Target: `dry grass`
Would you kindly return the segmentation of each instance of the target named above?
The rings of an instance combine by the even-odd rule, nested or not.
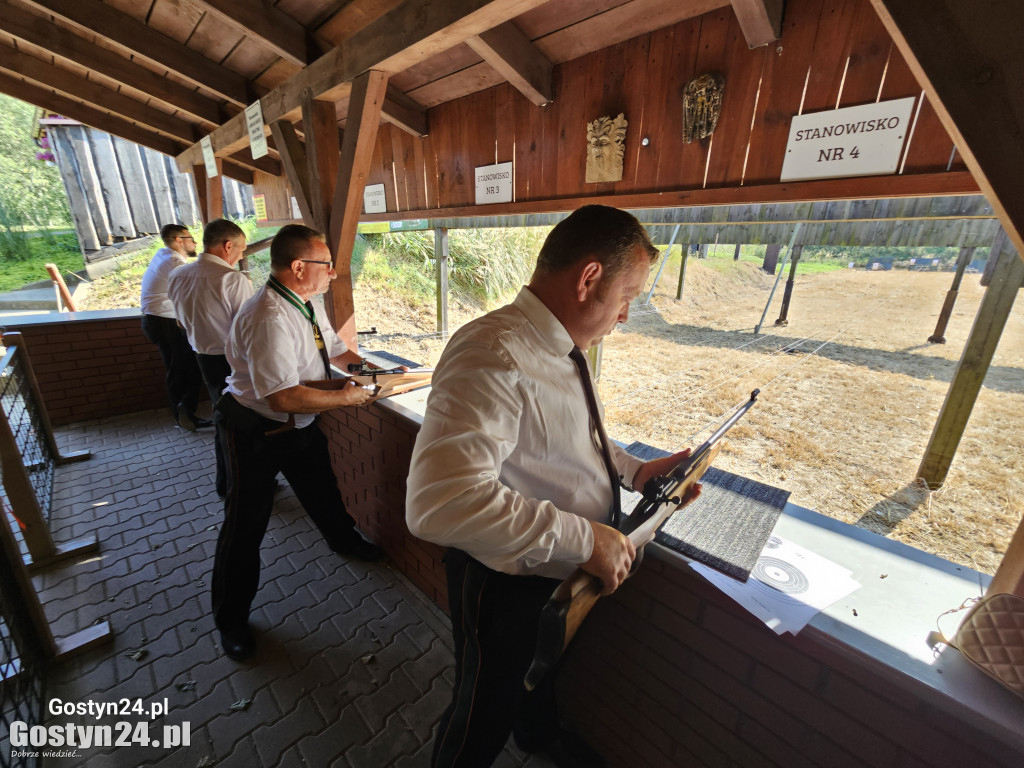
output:
[[[1010,319],[947,480],[941,489],[930,494],[915,482],[916,473],[983,293],[976,275],[966,275],[943,345],[927,344],[952,277],[947,273],[840,271],[799,278],[786,327],[774,327],[782,297],[781,283],[760,335],[753,334],[774,280],[748,264],[690,262],[684,300],[674,301],[676,277],[667,270],[652,301],[658,310],[634,310],[629,323],[606,340],[600,387],[611,434],[623,441],[641,440],[668,449],[702,441],[708,427],[759,387],[760,402],[734,430],[718,461],[719,467],[790,490],[793,502],[985,572],[993,573],[1022,515],[1024,476],[1020,415],[1024,404],[1024,307],[1017,306]],[[432,307],[394,312],[394,302],[356,295],[363,323],[388,324],[379,346],[430,364],[438,359],[444,341],[429,333],[434,323]],[[482,311],[476,307],[457,307],[450,313],[452,329]]]

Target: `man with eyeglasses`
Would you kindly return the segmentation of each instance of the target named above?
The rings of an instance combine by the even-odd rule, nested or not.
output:
[[[316,423],[316,414],[336,407],[365,405],[373,399],[369,391],[353,383],[329,390],[307,386],[307,382],[331,378],[331,363],[344,367],[365,362],[357,350],[349,350],[332,328],[321,297],[335,277],[330,251],[319,233],[301,225],[288,225],[280,230],[271,244],[271,275],[267,283],[237,312],[225,351],[232,370],[218,408],[223,417],[224,450],[229,470],[224,522],[218,538],[212,581],[214,619],[225,654],[235,660],[245,659],[255,651],[255,641],[247,619],[259,585],[260,546],[267,529],[273,502],[273,477],[281,471],[333,552],[366,561],[378,560],[382,552],[362,536],[345,509],[331,462],[326,438]]]
[[[147,338],[158,347],[166,371],[165,384],[173,418],[180,427],[193,431],[202,426],[209,426],[211,422],[196,417],[195,413],[202,379],[195,355],[176,319],[173,304],[168,295],[168,279],[174,271],[188,263],[186,259],[196,257],[194,240],[186,227],[180,224],[167,224],[160,230],[164,246],[158,249],[148,266],[142,280],[141,293],[142,329]]]
[[[225,355],[225,346],[233,318],[241,307],[253,294],[253,287],[247,274],[238,270],[237,265],[245,253],[246,237],[242,229],[232,221],[220,219],[208,223],[203,232],[203,252],[195,261],[176,271],[169,280],[168,291],[178,321],[187,333],[188,341],[194,351],[212,404],[216,404],[222,393],[230,368]],[[226,473],[220,435],[221,429],[218,423],[215,444],[216,470],[216,492],[223,497],[226,492]],[[220,422],[215,412],[214,422]]]

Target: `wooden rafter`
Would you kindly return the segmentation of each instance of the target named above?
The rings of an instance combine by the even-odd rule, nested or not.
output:
[[[310,203],[311,196],[308,170],[305,149],[298,137],[292,124],[283,119],[270,123],[271,134],[280,152],[282,169],[295,199],[304,222],[308,224],[314,221]]]
[[[731,0],[731,4],[748,45],[752,49],[762,46],[779,39],[781,35],[781,24],[783,9],[783,0]]]
[[[552,80],[553,64],[513,22],[509,21],[466,40],[466,44],[502,75],[513,86],[537,106],[543,106],[554,99]]]
[[[136,143],[162,153],[171,155],[180,150],[181,145],[171,139],[119,117],[111,115],[98,109],[73,100],[47,89],[5,73],[0,73],[0,91],[26,102]]]
[[[382,109],[382,118],[390,123],[412,135],[422,137],[428,135],[429,129],[426,109],[413,99],[394,88],[389,86],[387,91]]]
[[[49,87],[61,92],[69,98],[89,104],[98,104],[114,115],[185,143],[191,143],[197,139],[197,132],[193,124],[106,87],[95,80],[89,80],[41,59],[26,54],[8,46],[0,44],[0,69],[34,82],[43,88]]]
[[[54,15],[78,28],[90,31],[136,56],[173,72],[193,83],[214,93],[232,103],[243,106],[251,101],[252,94],[247,79],[223,66],[204,57],[200,52],[193,50],[129,15],[99,0],[21,0],[41,11]]]
[[[30,13],[6,2],[0,9],[0,29],[18,39],[39,47],[69,61],[92,70],[119,83],[158,99],[200,120],[206,129],[220,124],[228,117],[214,99],[208,98],[188,87],[162,76],[116,52],[88,41],[66,28],[52,23],[48,18]]]
[[[326,233],[329,227],[331,210],[338,171],[340,144],[335,105],[331,102],[307,99],[302,105],[303,127],[306,138],[306,152],[307,172],[311,183],[309,189],[312,220],[311,226],[321,232]]]
[[[984,1],[969,3],[954,0],[870,0],[928,97],[955,145],[997,214],[1019,255],[1024,259],[1024,195],[1020,195],[1020,181],[1024,173],[1024,94],[1019,85],[1024,66],[1024,3]]]
[[[338,276],[331,288],[332,318],[336,330],[351,350],[357,348],[351,275],[351,256],[361,209],[363,192],[369,171],[387,84],[387,74],[379,71],[371,71],[355,78],[352,85],[348,121],[342,143],[333,200],[330,210],[330,229],[327,241],[333,255]]]
[[[301,67],[309,63],[310,57],[308,42],[310,37],[302,25],[284,12],[262,0],[250,0],[240,3],[235,0],[192,0],[193,4],[205,10],[220,21],[235,28],[288,61]]]
[[[346,96],[353,78],[372,69],[389,73],[398,72],[498,25],[513,17],[542,4],[546,0],[449,0],[441,4],[427,0],[407,0],[357,33],[260,99],[266,123],[281,119],[295,119],[305,94],[337,102]],[[247,138],[244,115],[230,120],[211,134],[214,151],[220,153],[237,150]],[[177,157],[179,168],[187,168],[201,160],[201,148],[197,144]]]

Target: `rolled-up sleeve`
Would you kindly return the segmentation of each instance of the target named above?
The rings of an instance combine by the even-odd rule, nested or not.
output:
[[[529,497],[501,482],[502,465],[517,446],[525,410],[519,370],[499,347],[469,344],[461,346],[435,374],[425,418],[415,445],[408,483],[407,522],[413,534],[434,543],[460,548],[490,568],[510,574],[536,573],[561,578],[590,558],[594,537],[587,519],[557,508],[552,502]]]

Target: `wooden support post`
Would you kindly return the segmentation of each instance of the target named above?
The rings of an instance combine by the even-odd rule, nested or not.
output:
[[[449,261],[449,240],[447,228],[434,228],[435,238],[436,284],[437,319],[437,329],[444,339],[448,334],[448,303],[449,283],[448,279]]]
[[[948,291],[933,334],[928,338],[928,342],[942,344],[946,342],[944,334],[958,294],[958,290],[966,267],[975,251],[975,247],[961,247],[959,254],[954,279],[951,287]]]
[[[766,250],[762,268],[765,272],[771,275],[775,275],[778,262],[778,259],[781,248],[781,244],[770,244],[766,246]]]
[[[342,144],[336,184],[330,215],[330,228],[327,242],[334,258],[337,279],[331,284],[329,305],[332,310],[332,321],[338,334],[350,349],[357,349],[351,270],[351,259],[366,180],[369,173],[388,77],[384,72],[371,70],[353,79],[347,123]]]
[[[304,94],[302,108],[303,127],[306,139],[306,160],[309,180],[310,210],[313,220],[312,228],[326,234],[330,224],[329,216],[337,178],[340,153],[339,135],[334,102],[313,100],[308,89]]]
[[[202,222],[204,226],[223,216],[222,158],[217,158],[216,162],[219,176],[211,178],[207,176],[205,165],[201,164],[191,167],[196,189],[196,197]],[[158,223],[162,226],[170,222],[162,221]]]
[[[737,244],[735,245],[734,256],[734,261],[738,261],[740,257],[741,249],[741,244]]]
[[[310,180],[305,148],[299,139],[291,123],[283,120],[270,123],[271,134],[281,157],[281,162],[284,173],[297,204],[304,224],[313,228],[315,220],[310,204]]]
[[[48,263],[44,265],[57,291],[58,299],[58,303],[63,305],[68,311],[73,312],[77,311],[74,301],[58,268],[54,263]]]
[[[676,300],[681,300],[683,294],[687,261],[691,245],[688,244],[683,246],[682,251]]]
[[[792,249],[792,259],[787,283],[784,291],[784,295],[779,317],[774,324],[777,326],[788,326],[788,312],[795,281],[796,268],[802,252],[803,245],[794,245]]]
[[[987,590],[987,594],[1009,593],[1024,597],[1024,520],[1022,520],[1015,532],[1004,556]]]
[[[1006,322],[1024,278],[1024,263],[1011,248],[1004,248],[999,254],[992,281],[983,298],[968,340],[952,381],[917,474],[933,490],[939,488],[945,480]]]
[[[1007,235],[1004,229],[1000,228],[996,233],[989,249],[989,256],[984,267],[980,281],[981,287],[988,287],[990,283],[1003,248],[1007,240]]]

